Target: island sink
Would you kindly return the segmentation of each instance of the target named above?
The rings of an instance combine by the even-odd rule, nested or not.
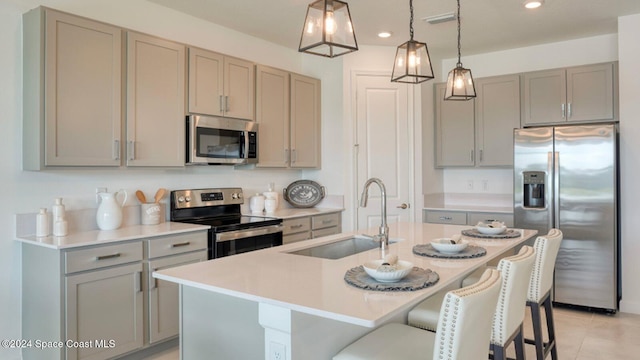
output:
[[[293,254],[314,257],[329,259],[337,259],[374,249],[380,248],[380,243],[367,236],[350,236],[350,237],[330,243],[307,248],[289,252],[289,254]],[[389,243],[394,243],[399,240],[391,239],[390,238]]]

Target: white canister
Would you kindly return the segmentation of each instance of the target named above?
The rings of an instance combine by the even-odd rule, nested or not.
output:
[[[36,216],[36,237],[45,237],[50,235],[50,223],[46,208],[40,208],[39,212]]]
[[[274,213],[277,208],[277,200],[273,198],[266,198],[265,201],[265,212],[268,213]]]
[[[154,225],[160,223],[161,213],[160,203],[142,203],[141,206],[141,225]]]
[[[68,225],[67,221],[62,218],[58,217],[56,221],[54,221],[53,230],[53,235],[56,236],[60,237],[67,236],[68,234]]]
[[[265,198],[264,196],[259,194],[260,193],[256,193],[256,195],[251,197],[250,200],[250,211],[253,213],[260,213],[264,211],[265,203]]]
[[[54,224],[59,219],[64,219],[65,217],[65,206],[62,202],[62,198],[55,198],[55,203],[52,207],[52,212]]]

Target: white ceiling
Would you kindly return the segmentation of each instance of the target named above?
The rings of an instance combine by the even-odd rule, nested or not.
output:
[[[547,0],[541,8],[527,11],[522,5],[522,0],[461,0],[462,39],[462,56],[467,55],[612,33],[617,33],[617,17],[625,15],[640,13],[640,0]],[[294,49],[298,48],[303,23],[307,6],[313,0],[148,0],[153,2],[232,29]],[[371,45],[396,46],[409,40],[409,0],[348,0],[358,45]],[[425,17],[456,11],[456,0],[414,0],[414,40],[427,43],[431,56],[445,58],[456,57],[456,21],[432,25],[420,20]],[[383,30],[392,31],[393,37],[386,39],[377,38],[377,33]]]

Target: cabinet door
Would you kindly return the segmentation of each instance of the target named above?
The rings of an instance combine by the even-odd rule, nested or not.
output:
[[[321,164],[321,93],[320,80],[296,74],[290,74],[291,108],[290,113],[291,119],[290,162],[292,168],[320,168]]]
[[[148,327],[149,341],[151,344],[178,335],[179,331],[179,288],[178,284],[156,279],[152,277],[152,272],[173,267],[207,260],[207,252],[205,250],[187,254],[162,258],[157,260],[148,261],[147,277],[148,301]]]
[[[289,143],[289,72],[258,65],[256,73],[256,120],[259,125],[258,167],[288,167]]]
[[[614,120],[614,67],[613,63],[594,65],[571,68],[567,69],[567,121],[575,121]]]
[[[183,45],[136,33],[128,32],[127,113],[127,166],[185,166],[185,124],[184,94],[185,84],[185,49]]]
[[[255,120],[254,106],[255,86],[255,75],[254,64],[248,61],[229,57],[224,57],[224,74],[223,79],[224,85],[225,105],[225,116],[249,120]]]
[[[223,66],[224,56],[220,54],[196,48],[189,48],[189,68],[188,103],[189,113],[213,115],[223,116]]]
[[[65,280],[66,290],[66,339],[87,345],[87,347],[67,347],[67,360],[84,359],[106,359],[143,347],[143,293],[141,281],[142,271],[142,264],[137,263],[132,265],[120,266],[107,269],[67,276]]]
[[[524,125],[555,123],[566,121],[566,81],[564,69],[526,73],[523,76],[523,96],[524,102],[523,121]]]
[[[46,151],[45,166],[120,166],[119,153],[120,149],[121,117],[121,30],[116,27],[52,11],[47,9],[46,14],[45,53],[45,137]],[[38,96],[37,92],[28,96]]]
[[[451,166],[474,166],[475,162],[474,139],[474,100],[464,101],[444,101],[444,95],[446,84],[437,84],[435,94],[436,137],[435,141],[436,145],[436,166],[440,167]]]
[[[503,76],[479,79],[476,83],[477,97],[475,101],[476,109],[476,139],[477,159],[476,164],[480,166],[513,166],[513,130],[520,127],[520,84],[518,75]]]

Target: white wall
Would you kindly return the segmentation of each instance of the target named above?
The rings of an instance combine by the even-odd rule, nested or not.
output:
[[[640,173],[640,120],[640,74],[637,69],[640,62],[640,43],[637,38],[640,33],[640,14],[620,17],[618,27],[620,110],[621,194],[622,271],[622,286],[623,298],[621,304],[621,311],[630,312],[640,314],[640,283],[637,278],[640,273],[640,263],[637,259],[640,255],[640,243],[638,239],[638,229],[637,222],[640,215],[640,192],[636,187]]]
[[[242,186],[247,194],[257,191],[266,191],[269,182],[275,182],[278,191],[293,181],[307,175],[300,171],[288,170],[235,170],[230,167],[204,167],[180,169],[131,169],[57,170],[38,172],[21,171],[22,142],[22,13],[42,5],[172,40],[193,45],[287,70],[318,77],[322,80],[324,100],[323,107],[323,148],[329,152],[323,155],[323,171],[309,172],[319,182],[329,184],[328,190],[331,195],[342,195],[342,183],[337,175],[342,171],[341,154],[326,141],[332,137],[340,140],[342,125],[342,80],[341,65],[335,62],[311,60],[294,50],[259,40],[143,0],[1,0],[0,5],[0,43],[3,47],[0,58],[0,127],[4,135],[0,145],[0,194],[4,205],[0,209],[0,318],[0,339],[21,339],[20,314],[21,253],[19,244],[15,240],[15,213],[35,213],[39,207],[51,207],[54,197],[63,197],[69,211],[96,206],[94,196],[96,186],[107,187],[113,191],[122,188],[131,192],[140,189],[151,195],[160,187],[171,189],[205,187]],[[0,359],[19,359],[19,351],[0,349]],[[127,204],[137,204],[132,198]]]

